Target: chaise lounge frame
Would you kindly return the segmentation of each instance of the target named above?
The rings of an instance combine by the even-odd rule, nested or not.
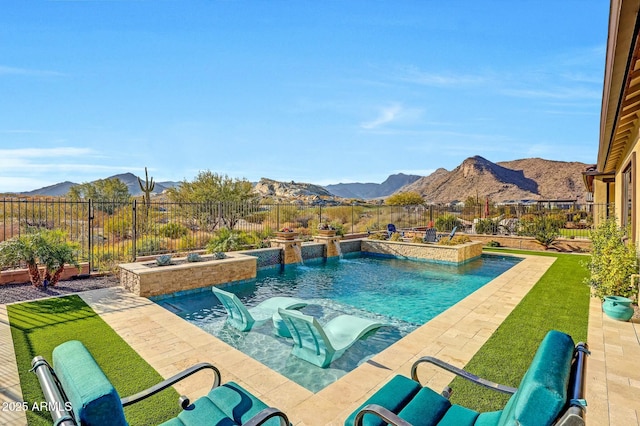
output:
[[[80,426],[70,407],[70,403],[52,366],[41,356],[35,356],[32,361],[32,367],[30,371],[35,373],[37,377],[44,395],[47,406],[52,417],[53,425],[60,426]],[[218,368],[209,363],[204,362],[196,364],[149,388],[128,397],[119,399],[123,408],[146,399],[182,380],[202,370],[210,369],[214,374],[212,390],[221,385],[221,374]],[[267,407],[259,412],[242,426],[258,426],[275,417],[279,417],[281,426],[286,426],[290,425],[288,418],[285,413],[274,407]],[[181,395],[178,401],[183,410],[187,409],[192,403],[188,397]]]
[[[584,426],[586,415],[585,389],[586,375],[586,358],[589,354],[588,345],[581,341],[575,346],[570,374],[566,408],[562,412],[558,419],[554,422],[554,426]],[[506,394],[513,394],[519,389],[499,384],[479,377],[469,372],[454,366],[434,357],[424,356],[413,363],[411,370],[411,379],[420,383],[417,372],[419,364],[430,363],[481,386]],[[393,412],[378,404],[367,404],[359,410],[354,419],[354,426],[362,426],[365,414],[374,414],[392,426],[412,426],[412,424],[406,421]],[[446,387],[441,394],[448,399],[451,395],[451,387]]]

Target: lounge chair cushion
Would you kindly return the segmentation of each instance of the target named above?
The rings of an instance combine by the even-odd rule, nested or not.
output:
[[[451,406],[450,401],[434,391],[427,387],[423,387],[414,397],[397,415],[415,426],[427,426],[439,424],[440,419],[444,416]]]
[[[420,384],[404,376],[397,375],[393,378],[371,397],[361,406],[350,415],[345,422],[345,425],[353,425],[357,413],[364,405],[373,404],[377,404],[382,406],[397,414],[422,388]],[[363,418],[363,425],[368,426],[381,426],[385,424],[381,419],[374,415],[366,414]]]
[[[551,424],[558,416],[566,403],[568,386],[574,347],[574,343],[571,337],[558,331],[550,331],[545,337],[539,347],[528,370],[523,378],[517,391],[506,404],[500,419],[499,426],[505,425],[516,424],[524,426],[530,425],[535,426]]]
[[[81,425],[98,425],[102,424],[115,425],[127,425],[120,398],[115,389],[96,362],[90,353],[80,341],[75,340],[66,342],[56,347],[53,351],[53,367],[69,401],[72,405],[74,414]]]
[[[184,410],[175,418],[162,424],[161,426],[188,426],[213,425],[220,426],[241,425],[245,423],[262,410],[268,408],[265,404],[235,382],[228,382],[210,391],[207,395],[196,400],[188,409]],[[272,418],[263,424],[269,426],[279,426],[280,422],[279,418]]]
[[[479,416],[479,413],[468,408],[457,405],[452,405],[441,420],[437,424],[440,426],[471,426],[476,424],[476,421]],[[498,417],[494,425],[497,423]]]

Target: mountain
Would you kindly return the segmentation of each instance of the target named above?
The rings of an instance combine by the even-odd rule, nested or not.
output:
[[[60,183],[27,192],[20,193],[21,195],[36,196],[61,197],[66,195],[71,187],[79,184],[68,181]],[[117,178],[126,185],[131,195],[138,196],[143,194],[142,190],[141,190],[136,176],[131,173],[125,173],[108,177],[107,179]],[[156,182],[152,194],[157,194],[161,193],[168,188],[179,185],[179,182],[172,182]],[[90,183],[96,182],[95,180]]]
[[[254,191],[261,196],[271,198],[275,201],[287,201],[292,199],[296,199],[304,201],[309,201],[321,197],[327,199],[331,199],[335,198],[331,193],[321,186],[307,183],[292,182],[281,182],[265,178],[261,178],[259,182],[255,184]]]
[[[68,193],[71,187],[78,184],[68,181],[48,186],[42,188],[27,192],[22,192],[21,195],[34,196],[38,196],[53,197],[62,196]]]
[[[582,183],[582,172],[588,168],[587,164],[576,162],[563,162],[533,158],[496,163],[479,156],[475,156],[466,159],[457,167],[450,172],[444,169],[439,169],[432,174],[403,187],[396,192],[405,192],[412,191],[421,194],[429,203],[447,203],[453,201],[463,201],[469,197],[489,198],[495,202],[511,200],[538,199],[575,199],[579,202],[585,202],[585,189]]]
[[[331,185],[326,185],[325,188],[334,195],[344,198],[373,199],[387,196],[392,194],[402,187],[412,183],[421,178],[421,176],[413,175],[407,175],[401,173],[390,175],[382,184],[372,183],[342,183]]]

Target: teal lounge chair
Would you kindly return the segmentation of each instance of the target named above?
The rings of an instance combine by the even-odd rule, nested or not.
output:
[[[228,314],[227,322],[234,327],[241,331],[249,331],[255,326],[263,324],[270,319],[272,319],[277,334],[284,337],[291,337],[287,328],[278,314],[278,309],[299,309],[309,304],[301,299],[290,297],[272,297],[260,303],[255,307],[247,309],[235,294],[213,287],[211,288],[213,292],[223,305]]]
[[[292,352],[295,356],[320,367],[325,368],[332,362],[342,356],[355,342],[374,330],[385,325],[375,321],[350,315],[341,315],[328,322],[324,327],[319,324],[315,317],[309,316],[297,311],[279,309],[279,313],[287,327],[294,341]]]
[[[346,419],[345,426],[380,426],[390,424],[396,426],[442,425],[471,426],[494,426],[509,425],[532,426],[579,426],[585,424],[586,402],[583,397],[586,380],[586,359],[589,352],[586,342],[575,346],[571,336],[551,329],[542,341],[518,388],[496,384],[432,357],[422,357],[413,364],[410,378],[400,375],[395,376],[367,400]],[[420,384],[417,373],[418,366],[426,361],[477,384],[496,391],[512,395],[503,410],[480,413],[459,405],[452,405],[449,399],[451,388],[447,388],[440,394]]]
[[[148,398],[182,380],[202,370],[211,370],[213,374],[212,387],[208,394],[191,403],[186,396],[181,396],[178,401],[183,410],[174,418],[162,423],[162,426],[174,426],[197,425],[201,426],[240,425],[290,426],[289,420],[283,412],[266,404],[234,382],[221,383],[221,375],[216,367],[208,363],[197,364],[154,386],[129,397],[121,398],[91,354],[80,341],[68,341],[57,346],[52,352],[53,368],[42,356],[33,358],[31,371],[36,374],[45,398],[47,410],[51,416],[54,426],[124,426],[128,425],[123,408]]]

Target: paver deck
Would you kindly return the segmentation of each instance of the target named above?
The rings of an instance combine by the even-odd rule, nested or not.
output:
[[[396,373],[409,375],[411,363],[423,355],[433,355],[462,368],[556,259],[552,257],[526,256],[525,260],[343,377],[315,394],[148,300],[133,295],[120,288],[110,288],[80,293],[81,297],[130,345],[162,375],[168,377],[197,362],[211,362],[221,370],[223,381],[235,380],[270,405],[284,410],[295,425],[341,425],[345,417]],[[638,323],[620,322],[603,317],[599,302],[594,298],[591,304],[588,340],[592,354],[588,362],[589,424],[638,425],[640,395]],[[0,305],[0,402],[22,401],[5,307]],[[195,398],[207,392],[211,378],[202,372],[175,386],[178,392]],[[418,372],[422,383],[440,391],[454,376],[426,364]],[[23,413],[12,411],[0,411],[0,424],[22,425],[26,423]]]

